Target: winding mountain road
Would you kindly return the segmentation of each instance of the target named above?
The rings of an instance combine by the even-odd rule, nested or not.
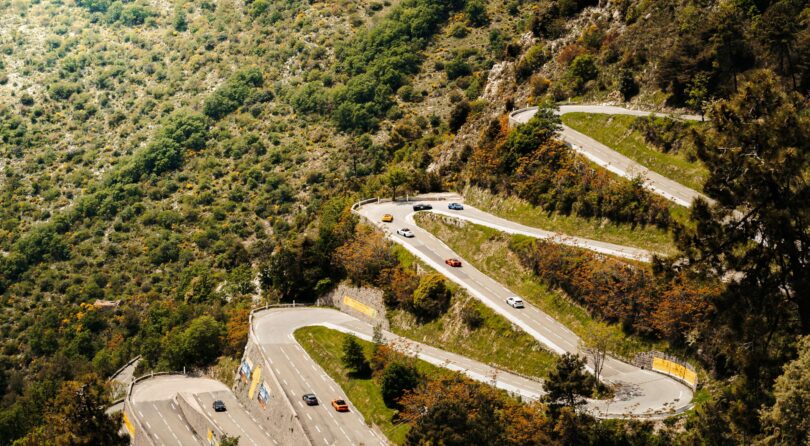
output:
[[[467,290],[471,295],[532,336],[551,351],[560,354],[568,352],[581,354],[579,337],[561,323],[527,302],[525,309],[514,309],[505,302],[506,298],[516,294],[465,261],[460,256],[430,233],[416,225],[414,221],[413,202],[380,202],[366,204],[358,209],[358,213],[381,228],[391,240],[401,245],[425,263]],[[692,396],[691,388],[675,380],[660,374],[639,368],[609,356],[605,362],[601,378],[620,389],[618,398],[610,401],[591,401],[590,406],[594,413],[605,417],[644,416],[669,413],[689,406]],[[496,228],[502,224],[501,219],[476,209],[476,220],[481,223]],[[460,268],[450,267],[443,262],[448,258],[460,258],[464,265]],[[406,238],[396,234],[396,230],[406,226],[416,235],[412,238]],[[453,194],[444,194],[436,204],[444,208]],[[388,213],[394,217],[393,223],[383,223],[381,217]],[[466,209],[457,214],[465,214]]]
[[[430,211],[435,214],[447,216],[484,226],[510,234],[522,235],[550,241],[554,243],[586,249],[603,254],[644,262],[651,262],[655,253],[639,248],[630,247],[581,237],[572,236],[528,226],[505,219],[486,212],[469,205],[465,204],[465,210],[461,212],[438,208]],[[447,200],[462,203],[464,198],[456,194],[443,195]]]
[[[308,437],[302,444],[353,445],[388,444],[379,431],[369,426],[349,400],[350,413],[337,413],[329,405],[330,399],[346,397],[343,391],[303,349],[292,336],[296,329],[307,326],[323,326],[371,340],[373,329],[368,323],[336,310],[303,307],[260,311],[252,317],[250,338],[262,351],[266,369],[275,375]],[[464,261],[461,268],[448,267],[443,260],[460,256],[431,234],[415,224],[412,202],[386,202],[378,201],[357,207],[355,211],[383,230],[389,238],[466,290],[494,311],[522,329],[551,351],[557,353],[580,353],[580,338],[561,323],[527,302],[525,309],[515,309],[505,303],[506,298],[516,294]],[[612,357],[607,357],[600,379],[615,386],[616,396],[611,400],[589,400],[587,407],[592,414],[605,418],[663,418],[690,408],[693,395],[691,387],[667,376],[637,367]],[[227,399],[228,407],[240,407],[230,392],[215,382],[166,377],[142,382],[134,387],[132,402],[154,444],[205,444],[200,437],[191,432],[177,408],[172,396],[182,387],[213,420],[220,416],[207,410],[214,399]],[[403,338],[389,332],[383,332],[384,340],[394,348],[438,366],[461,372],[473,379],[490,384],[530,400],[544,395],[541,382],[503,371],[459,355]],[[701,194],[651,171],[587,136],[564,125],[560,135],[570,145],[592,161],[623,177],[643,176],[647,188],[685,207]],[[639,261],[650,261],[653,252],[583,238],[567,236],[515,223],[466,205],[464,211],[432,210],[436,214],[449,216],[509,233],[525,235]],[[269,444],[266,428],[245,412],[245,420],[222,420],[221,429],[246,437],[253,443]],[[647,116],[652,113],[609,106],[568,106],[560,106],[560,114],[576,112]],[[537,112],[535,107],[510,113],[511,124],[525,123]],[[442,209],[450,201],[463,201],[457,194],[444,194],[430,197]],[[321,401],[320,406],[306,406],[301,399],[303,393],[315,393]],[[416,237],[408,238],[397,235],[396,230],[404,227],[411,229]],[[381,223],[384,213],[394,216],[393,223]],[[695,116],[681,116],[682,119],[700,119]],[[242,411],[236,409],[233,414],[242,417]]]
[[[659,195],[680,205],[688,207],[696,198],[701,197],[710,202],[709,198],[702,194],[653,171],[592,138],[563,124],[560,135],[563,140],[576,151],[598,165],[616,174],[626,178],[634,178],[640,176],[644,179],[645,187]],[[621,107],[602,105],[560,105],[558,113],[562,115],[577,112],[584,113],[639,116],[666,115],[645,111],[626,109]],[[527,122],[537,113],[538,107],[528,107],[511,112],[509,116],[509,123],[516,126]],[[691,115],[678,115],[674,118],[686,120],[700,120],[701,116]]]

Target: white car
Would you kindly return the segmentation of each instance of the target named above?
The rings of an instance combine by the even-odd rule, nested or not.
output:
[[[506,298],[506,303],[514,308],[524,308],[524,303],[522,299],[518,297],[514,296]]]
[[[402,228],[404,229],[397,230],[397,234],[407,238],[411,238],[415,237],[415,236],[411,230],[406,228]]]

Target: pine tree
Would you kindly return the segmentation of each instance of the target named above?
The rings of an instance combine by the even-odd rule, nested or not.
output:
[[[370,370],[370,365],[364,354],[362,346],[357,342],[353,336],[347,335],[344,339],[342,360],[344,367],[348,369],[356,375],[367,375]]]

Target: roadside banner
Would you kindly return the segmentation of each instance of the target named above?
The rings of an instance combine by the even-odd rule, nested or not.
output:
[[[256,392],[258,386],[261,380],[261,366],[256,366],[252,373],[252,379],[248,394],[249,398],[253,399]]]
[[[695,386],[697,382],[697,376],[695,372],[678,363],[666,359],[655,357],[652,362],[652,368],[653,370],[668,374],[679,378],[691,385]]]
[[[244,360],[243,360],[240,366],[239,371],[240,377],[243,382],[243,383],[247,384],[250,376],[251,374],[251,370],[252,368],[247,359],[246,359]]]
[[[347,306],[366,315],[367,316],[372,318],[376,316],[376,310],[361,302],[347,295],[343,299],[343,303]]]
[[[131,438],[134,438],[135,436],[136,431],[134,426],[130,420],[125,410],[123,413],[123,421],[126,428]]]
[[[258,392],[258,401],[260,405],[263,409],[266,409],[267,404],[269,400],[269,391],[268,393],[266,382],[262,382],[259,387]]]

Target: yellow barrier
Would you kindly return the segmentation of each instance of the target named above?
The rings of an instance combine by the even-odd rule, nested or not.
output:
[[[693,386],[697,384],[697,377],[696,373],[681,365],[668,360],[656,357],[657,358],[653,358],[652,367],[653,370],[668,374],[682,379]]]
[[[255,393],[258,385],[261,379],[261,366],[256,366],[252,373],[252,380],[248,395],[250,399],[253,399]]]
[[[364,304],[349,296],[344,296],[343,301],[345,305],[362,313],[372,318],[376,316],[376,310]]]
[[[123,421],[127,430],[128,431],[131,438],[135,438],[135,428],[134,426],[129,419],[126,413],[126,411],[124,411],[123,416]]]

